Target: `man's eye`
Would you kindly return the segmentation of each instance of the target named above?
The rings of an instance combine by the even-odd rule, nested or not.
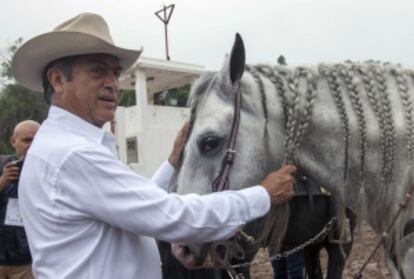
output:
[[[94,66],[96,67],[92,67],[91,71],[93,75],[98,76],[100,76],[104,74],[106,70],[105,69],[104,67],[98,66]]]

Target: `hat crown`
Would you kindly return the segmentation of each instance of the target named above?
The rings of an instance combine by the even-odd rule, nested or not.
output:
[[[108,42],[109,43],[114,44],[112,37],[110,33],[109,28],[105,20],[100,16],[96,14],[90,13],[81,13],[75,17],[64,22],[56,27],[53,31],[56,32],[78,32],[83,33],[97,37]]]
[[[38,35],[25,43],[19,48],[13,57],[12,62],[12,72],[17,82],[34,91],[43,91],[43,83],[42,76],[47,66],[50,62],[60,58],[71,56],[94,54],[107,54],[117,57],[123,72],[130,68],[140,55],[141,51],[126,49],[116,46],[113,42],[108,25],[104,19],[99,15],[91,13],[82,13],[64,22],[56,27],[53,31]]]

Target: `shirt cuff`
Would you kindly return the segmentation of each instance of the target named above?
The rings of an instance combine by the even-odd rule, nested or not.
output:
[[[248,211],[247,221],[251,221],[258,218],[262,217],[270,211],[271,205],[271,201],[270,196],[267,191],[263,186],[258,185],[239,190],[239,194],[243,195],[248,204],[249,212]]]
[[[167,191],[172,177],[175,171],[175,168],[170,164],[168,160],[163,163],[153,175],[151,180],[155,182],[160,188],[162,188]]]

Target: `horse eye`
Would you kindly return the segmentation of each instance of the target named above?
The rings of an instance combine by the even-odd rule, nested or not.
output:
[[[220,142],[221,142],[219,138],[211,136],[209,136],[203,139],[202,140],[199,145],[199,148],[202,154],[210,154],[217,150],[220,146]]]

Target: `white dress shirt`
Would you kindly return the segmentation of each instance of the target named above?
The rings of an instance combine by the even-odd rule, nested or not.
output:
[[[115,142],[112,135],[61,108],[51,106],[47,119],[41,126],[26,157],[19,184],[19,203],[33,258],[34,276],[39,279],[80,278],[97,279],[132,278],[153,279],[161,279],[160,259],[154,238],[172,242],[204,242],[229,238],[240,225],[264,215],[270,209],[270,198],[264,187],[256,186],[240,191],[229,191],[201,196],[194,194],[185,195],[169,194],[161,187],[167,187],[173,172],[173,167],[165,162],[152,180],[138,175],[117,159]]]

